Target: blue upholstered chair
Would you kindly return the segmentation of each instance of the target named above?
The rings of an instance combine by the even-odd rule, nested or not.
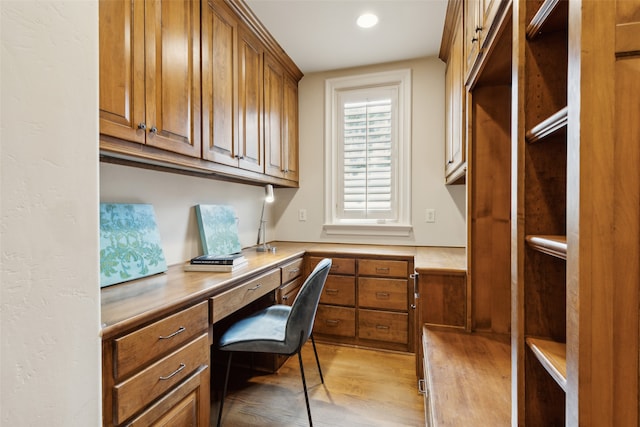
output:
[[[217,425],[220,426],[224,401],[226,395],[232,356],[233,352],[259,352],[289,355],[298,354],[309,423],[312,426],[312,421],[302,359],[300,351],[310,336],[311,338],[322,384],[324,381],[312,332],[313,325],[321,293],[331,266],[331,259],[323,259],[317,265],[313,271],[304,282],[292,306],[282,305],[273,305],[235,323],[223,334],[219,341],[218,348],[229,353],[223,392],[218,415]]]

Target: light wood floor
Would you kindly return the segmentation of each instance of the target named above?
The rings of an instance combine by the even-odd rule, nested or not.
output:
[[[316,343],[325,380],[325,385],[321,384],[310,341],[302,352],[314,426],[424,426],[423,398],[417,391],[414,355],[360,349]],[[222,425],[227,427],[254,426],[307,426],[308,422],[297,356],[292,356],[280,369],[278,373],[269,375],[257,373],[250,377],[239,368],[232,368],[228,395],[225,401]],[[218,413],[218,393],[214,391],[223,381],[222,373],[217,369],[218,378],[212,378],[216,385],[212,391],[211,425],[215,426]]]

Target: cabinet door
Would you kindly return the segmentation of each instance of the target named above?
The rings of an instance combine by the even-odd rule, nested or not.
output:
[[[465,52],[464,54],[466,59],[465,66],[465,77],[472,68],[474,63],[480,52],[479,45],[479,39],[482,28],[480,24],[480,0],[468,0],[463,3],[464,23],[464,42]]]
[[[150,0],[145,3],[145,42],[146,76],[145,80],[147,139],[146,144],[185,155],[201,157],[200,46],[200,2],[192,0]]]
[[[238,166],[238,149],[236,112],[237,108],[237,56],[236,47],[238,23],[237,19],[221,1],[216,0],[203,7],[202,32],[202,96],[203,158],[212,161],[232,166]]]
[[[445,78],[446,92],[446,141],[445,150],[446,156],[445,173],[447,183],[451,183],[460,177],[461,173],[457,173],[466,160],[464,138],[464,97],[463,64],[462,60],[463,50],[462,30],[460,26],[457,26],[457,30],[454,30]],[[461,19],[457,20],[461,25]]]
[[[265,55],[264,74],[264,86],[265,108],[264,114],[265,122],[265,173],[272,176],[284,178],[285,173],[285,163],[283,124],[284,78],[284,72],[281,66],[269,55]]]
[[[238,75],[238,126],[239,148],[239,167],[244,169],[264,173],[264,159],[262,130],[263,96],[263,56],[264,48],[256,37],[251,34],[249,30],[241,26],[238,35]]]
[[[100,133],[125,140],[140,143],[145,143],[145,130],[138,129],[138,125],[145,122],[144,67],[144,0],[111,1],[101,0],[99,4],[99,47]]]
[[[284,118],[283,131],[285,162],[285,178],[297,182],[299,178],[299,168],[298,149],[299,145],[298,140],[298,81],[285,74],[284,83],[284,94],[283,117]]]

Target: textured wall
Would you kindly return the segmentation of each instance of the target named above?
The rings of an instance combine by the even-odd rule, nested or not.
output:
[[[1,23],[0,124],[0,278],[0,425],[5,426],[98,426],[101,418],[98,258],[97,245],[98,204],[97,118],[98,56],[97,1],[4,1],[0,2]]]

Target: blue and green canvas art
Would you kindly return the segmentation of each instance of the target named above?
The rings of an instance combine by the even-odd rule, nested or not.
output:
[[[200,204],[195,207],[203,250],[203,255],[212,255],[221,256],[239,252],[242,250],[239,239],[237,225],[237,216],[233,207],[225,205],[204,205]]]
[[[124,204],[100,203],[100,286],[103,287],[167,271],[167,267],[161,244],[160,236],[155,217],[153,206],[148,204]]]

